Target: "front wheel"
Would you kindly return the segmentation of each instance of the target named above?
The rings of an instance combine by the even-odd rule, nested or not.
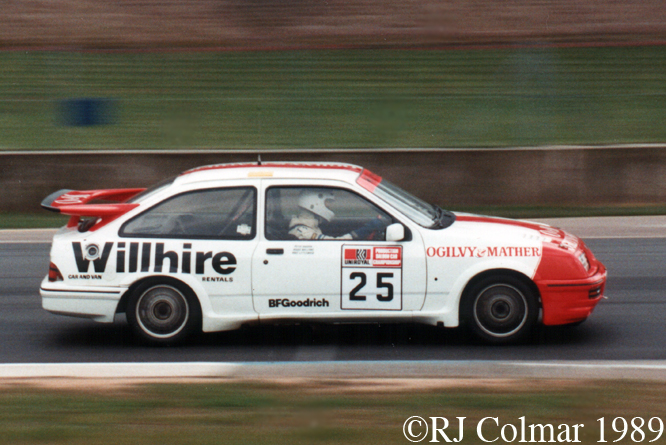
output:
[[[142,340],[156,344],[173,344],[182,341],[200,325],[201,313],[197,302],[188,289],[169,283],[151,283],[140,286],[130,297],[126,314],[128,322],[134,331]]]
[[[468,323],[473,333],[485,341],[496,344],[511,343],[522,339],[531,332],[538,319],[538,306],[536,297],[531,289],[518,279],[510,276],[494,276],[482,280],[474,285],[465,297],[462,310],[463,319]]]

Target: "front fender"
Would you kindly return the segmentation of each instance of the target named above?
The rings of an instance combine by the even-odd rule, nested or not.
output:
[[[531,280],[537,265],[530,264],[511,258],[488,258],[468,265],[459,272],[454,279],[446,280],[446,270],[438,269],[436,265],[428,265],[429,274],[427,294],[425,303],[421,312],[415,315],[420,321],[430,324],[436,324],[442,321],[446,327],[455,327],[459,325],[459,308],[463,292],[469,282],[479,275],[491,271],[511,271],[522,275]]]

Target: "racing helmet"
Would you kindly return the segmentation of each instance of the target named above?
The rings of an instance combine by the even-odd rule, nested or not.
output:
[[[299,196],[298,202],[298,206],[303,209],[307,210],[324,219],[329,222],[334,218],[335,214],[326,205],[326,200],[334,201],[335,197],[332,192],[321,190],[318,191],[314,190],[303,190]]]

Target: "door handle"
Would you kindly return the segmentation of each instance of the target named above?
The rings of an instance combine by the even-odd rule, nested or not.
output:
[[[284,249],[282,248],[268,248],[266,251],[267,254],[272,255],[280,255],[284,254]]]

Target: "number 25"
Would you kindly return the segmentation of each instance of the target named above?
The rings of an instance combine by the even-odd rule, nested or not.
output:
[[[393,300],[393,295],[394,291],[393,284],[389,282],[385,282],[384,279],[393,278],[394,274],[392,273],[377,273],[377,278],[376,287],[378,290],[384,288],[388,290],[387,295],[377,294],[377,300],[381,302],[389,302]],[[358,295],[358,293],[367,283],[367,278],[365,273],[361,272],[355,272],[350,275],[350,279],[354,280],[357,278],[361,279],[360,283],[350,292],[350,301],[366,301],[366,295]]]

